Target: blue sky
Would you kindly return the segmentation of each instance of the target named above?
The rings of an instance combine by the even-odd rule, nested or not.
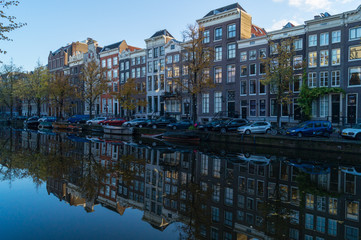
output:
[[[74,41],[81,41],[91,37],[99,42],[101,46],[107,45],[122,40],[126,40],[128,44],[140,47],[145,47],[144,39],[148,38],[155,32],[162,29],[166,29],[177,39],[182,40],[181,32],[186,28],[187,24],[194,23],[196,19],[201,18],[211,10],[237,2],[232,0],[184,0],[180,1],[158,0],[135,0],[131,1],[121,0],[26,0],[20,0],[22,4],[7,11],[11,14],[17,16],[18,20],[29,24],[23,28],[15,31],[8,35],[15,40],[11,42],[0,41],[1,47],[9,52],[5,55],[0,55],[0,60],[7,64],[12,58],[16,65],[22,66],[26,70],[32,70],[39,58],[42,64],[46,64],[49,52]],[[244,0],[238,2],[253,18],[253,23],[268,30],[277,30],[290,21],[296,24],[301,24],[306,20],[312,19],[314,15],[327,11],[331,14],[335,14],[355,9],[361,4],[359,0]]]

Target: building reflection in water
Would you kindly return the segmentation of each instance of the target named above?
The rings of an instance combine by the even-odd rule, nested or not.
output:
[[[179,224],[180,238],[215,239],[316,239],[359,239],[360,187],[361,171],[351,163],[357,156],[332,157],[324,153],[326,159],[320,159],[317,154],[305,154],[299,159],[296,154],[281,153],[276,149],[270,154],[256,148],[250,150],[246,147],[241,151],[218,151],[214,148],[194,148],[170,145],[159,142],[144,142],[144,140],[108,141],[96,137],[83,138],[65,134],[26,132],[16,132],[2,131],[2,139],[12,139],[3,146],[14,155],[4,156],[6,150],[2,150],[1,163],[9,169],[11,164],[14,173],[19,169],[36,179],[45,181],[48,193],[73,206],[82,206],[88,212],[94,211],[94,206],[98,204],[121,215],[129,208],[138,209],[144,213],[142,219],[161,232],[171,224]],[[35,152],[44,160],[47,173],[43,176],[23,161],[30,161],[23,156],[34,156]],[[22,154],[20,159],[16,154]],[[32,153],[26,155],[27,150]]]

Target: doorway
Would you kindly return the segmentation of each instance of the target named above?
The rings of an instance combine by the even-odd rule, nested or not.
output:
[[[339,124],[340,122],[340,95],[338,94],[333,94],[331,98],[331,108],[332,114],[331,112],[332,119],[332,123],[336,123]]]

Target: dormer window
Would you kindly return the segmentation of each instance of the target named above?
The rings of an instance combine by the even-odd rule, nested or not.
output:
[[[171,45],[171,50],[175,49],[175,45]]]

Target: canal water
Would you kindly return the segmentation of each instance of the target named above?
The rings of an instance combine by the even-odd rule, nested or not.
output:
[[[2,128],[0,134],[0,239],[232,239],[236,240],[259,239],[360,239],[361,156],[317,151],[298,151],[290,149],[204,143],[198,144],[171,143],[157,140],[124,137],[116,139],[105,136],[80,136],[67,133],[28,131]]]

